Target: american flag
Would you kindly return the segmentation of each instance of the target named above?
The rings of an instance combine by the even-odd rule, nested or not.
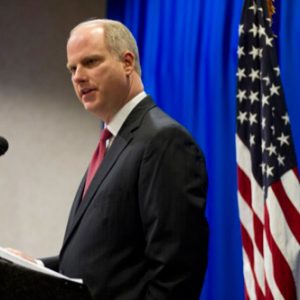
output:
[[[300,299],[300,185],[296,159],[289,120],[284,99],[276,53],[275,38],[271,28],[271,21],[268,14],[266,0],[245,0],[239,31],[237,83],[237,130],[236,137],[238,188],[238,199],[243,248],[243,268],[246,299]]]

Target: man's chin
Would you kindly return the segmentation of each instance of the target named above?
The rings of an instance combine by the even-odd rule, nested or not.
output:
[[[93,113],[94,112],[96,108],[94,104],[94,103],[87,101],[86,102],[82,102],[84,107],[86,111]]]

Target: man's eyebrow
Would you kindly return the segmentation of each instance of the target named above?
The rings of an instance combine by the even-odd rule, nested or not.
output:
[[[82,59],[82,63],[83,63],[92,59],[101,59],[102,57],[101,55],[97,54],[90,54],[92,55],[88,55]]]

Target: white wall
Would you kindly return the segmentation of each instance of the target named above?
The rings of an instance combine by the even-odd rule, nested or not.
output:
[[[98,138],[98,120],[84,110],[76,98],[71,86],[70,77],[66,69],[65,45],[70,29],[78,23],[92,17],[104,17],[105,0],[91,0],[87,1],[77,0],[25,0],[0,1],[0,135],[9,141],[10,147],[7,153],[0,158],[0,246],[11,246],[37,257],[57,254],[61,245],[69,211],[78,185],[90,159]]]

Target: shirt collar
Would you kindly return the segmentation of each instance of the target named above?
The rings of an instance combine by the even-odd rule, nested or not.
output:
[[[147,95],[147,94],[143,91],[137,95],[129,101],[120,109],[107,126],[107,127],[111,133],[115,136],[116,136],[127,118],[131,112]]]

